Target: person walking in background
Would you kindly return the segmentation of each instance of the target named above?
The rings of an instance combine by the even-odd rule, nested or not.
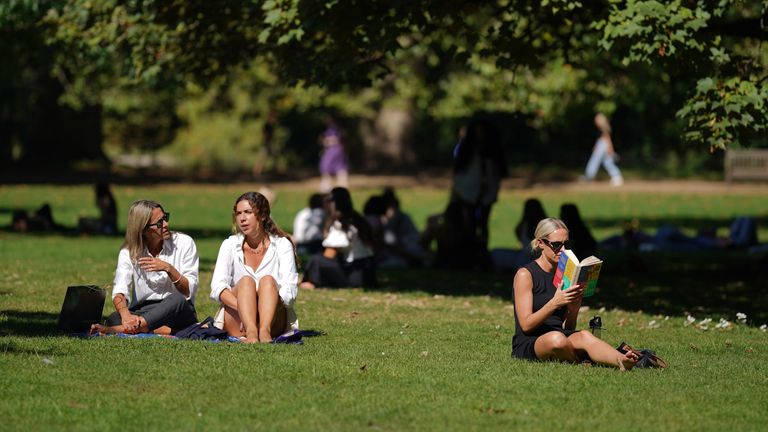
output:
[[[112,294],[112,300],[116,311],[107,318],[106,325],[94,324],[91,329],[91,333],[126,333],[130,334],[153,332],[159,334],[171,334],[197,322],[194,300],[198,285],[198,273],[199,259],[195,243],[191,237],[183,233],[169,231],[169,215],[158,202],[147,200],[140,200],[133,203],[129,208],[125,240],[119,253]]]
[[[290,236],[278,227],[270,216],[270,205],[265,196],[257,192],[247,192],[238,197],[233,208],[233,234],[223,242],[220,248],[211,282],[211,298],[222,305],[216,318],[216,324],[227,331],[228,335],[241,338],[248,343],[267,343],[287,332],[298,329],[298,321],[293,307],[298,291],[297,287],[298,279],[296,250]]]
[[[587,182],[595,179],[601,163],[610,176],[611,185],[615,186],[619,186],[623,184],[623,178],[621,172],[614,162],[619,158],[615,151],[611,137],[611,126],[606,116],[601,113],[597,113],[594,119],[595,124],[600,133],[600,135],[593,148],[591,156],[586,167],[584,178]]]
[[[332,176],[336,175],[336,187],[348,188],[348,162],[344,147],[342,132],[333,119],[329,118],[327,122],[327,127],[320,137],[322,147],[322,151],[319,165],[319,169],[321,176],[320,191],[324,193],[329,192],[332,186]]]
[[[462,223],[472,234],[473,240],[467,253],[473,258],[468,266],[483,267],[490,265],[487,248],[488,242],[488,223],[492,206],[496,202],[501,181],[508,173],[501,143],[496,128],[487,120],[477,119],[469,124],[465,136],[454,151],[453,182],[451,201],[457,203],[461,211]]]

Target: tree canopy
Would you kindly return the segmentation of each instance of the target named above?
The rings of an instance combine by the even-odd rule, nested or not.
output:
[[[676,111],[689,142],[713,150],[765,141],[768,92],[768,51],[765,46],[768,0],[759,3],[730,0],[673,1],[607,0],[498,0],[490,2],[445,0],[405,1],[377,0],[275,0],[253,1],[67,0],[62,3],[42,0],[11,0],[0,7],[0,25],[14,39],[4,44],[16,48],[33,40],[36,51],[45,51],[52,62],[46,73],[65,89],[60,99],[75,108],[103,102],[106,93],[135,88],[172,100],[192,89],[203,90],[245,79],[241,71],[254,70],[254,64],[266,66],[272,85],[287,89],[270,93],[290,106],[325,104],[368,117],[390,105],[433,118],[462,117],[477,111],[523,113],[533,126],[556,123],[569,106],[613,111],[620,105],[633,105],[649,116],[654,102]]]

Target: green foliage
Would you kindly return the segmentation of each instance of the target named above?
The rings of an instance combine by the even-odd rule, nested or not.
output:
[[[747,145],[752,141],[748,138],[765,129],[768,124],[768,112],[764,108],[768,87],[768,69],[761,42],[754,45],[749,40],[764,40],[765,24],[757,19],[746,19],[751,14],[760,16],[760,6],[755,4],[736,7],[741,3],[731,0],[716,0],[693,2],[674,1],[670,2],[629,0],[614,3],[608,20],[598,21],[595,26],[603,31],[602,47],[609,49],[616,47],[625,52],[624,63],[641,62],[651,64],[658,62],[674,68],[690,68],[698,79],[693,93],[676,114],[686,122],[688,130],[684,137],[690,141],[707,145],[711,152],[734,145]],[[728,32],[734,32],[740,36],[746,35],[746,40],[730,38]],[[768,8],[768,2],[762,1],[762,14]],[[750,30],[735,29],[742,25]]]
[[[739,143],[744,142],[738,134],[764,131],[768,126],[768,115],[766,115],[766,101],[768,101],[768,81],[763,80],[759,83],[734,77],[715,82],[712,78],[705,78],[698,81],[695,94],[679,112],[678,116],[687,120],[688,131],[685,136],[688,140],[708,143],[711,151],[718,149],[725,149]]]

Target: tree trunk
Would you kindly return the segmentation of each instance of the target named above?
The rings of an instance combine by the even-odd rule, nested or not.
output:
[[[414,124],[414,114],[410,109],[381,108],[374,120],[362,120],[359,125],[359,131],[365,151],[365,156],[363,162],[365,168],[377,170],[388,168],[402,168],[414,163],[415,155],[411,148]]]

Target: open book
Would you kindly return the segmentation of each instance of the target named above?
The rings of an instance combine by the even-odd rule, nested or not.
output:
[[[580,261],[571,250],[563,249],[560,256],[553,282],[556,287],[563,281],[562,289],[564,290],[574,285],[584,285],[584,291],[583,296],[588,297],[594,294],[603,261],[593,256],[591,256]]]

